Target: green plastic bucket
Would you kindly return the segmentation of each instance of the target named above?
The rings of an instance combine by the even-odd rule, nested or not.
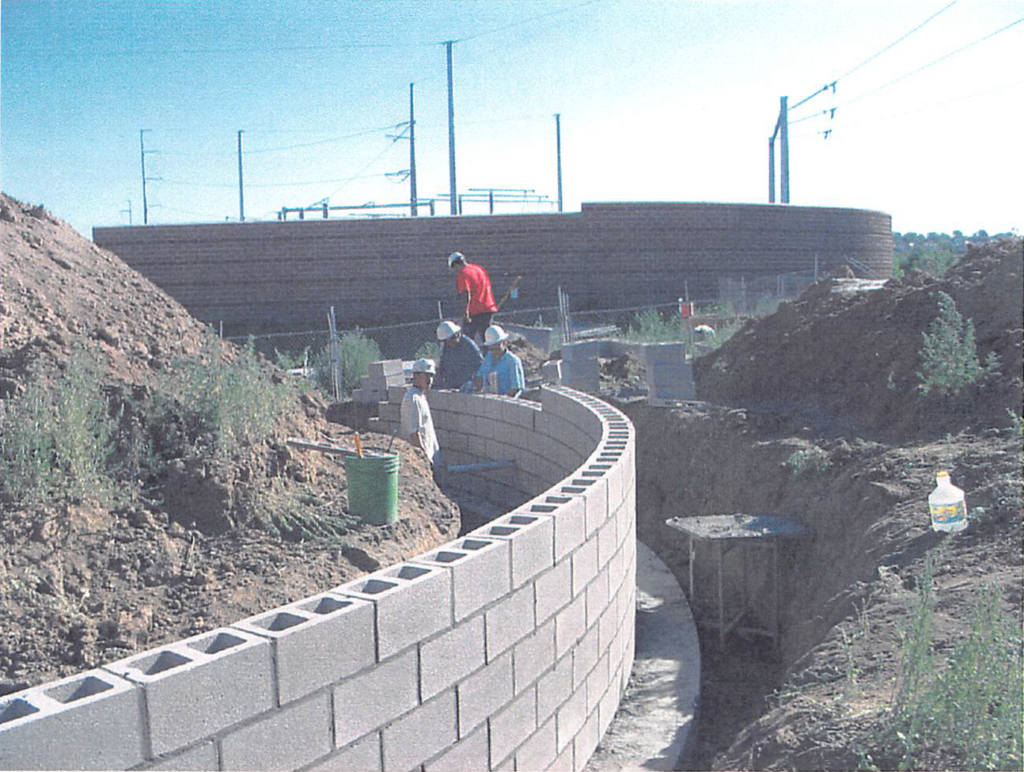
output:
[[[400,460],[396,453],[378,456],[345,456],[344,461],[348,482],[349,513],[359,517],[365,522],[377,525],[397,522],[398,498],[398,475]]]

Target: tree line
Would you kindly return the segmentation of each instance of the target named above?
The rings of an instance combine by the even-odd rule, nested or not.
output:
[[[930,232],[926,234],[893,232],[894,268],[894,275],[898,277],[908,270],[918,270],[934,275],[941,274],[957,262],[966,252],[968,244],[982,245],[988,242],[1011,237],[1015,234],[1009,232],[990,235],[983,229],[969,236],[956,229],[952,234]]]

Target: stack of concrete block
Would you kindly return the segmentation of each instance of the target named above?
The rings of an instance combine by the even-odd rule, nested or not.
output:
[[[400,359],[394,359],[371,362],[368,368],[368,374],[361,379],[359,387],[352,392],[352,399],[357,402],[380,402],[387,401],[389,397],[388,390],[392,387],[405,387],[404,362]]]
[[[543,382],[548,384],[561,385],[562,381],[562,364],[560,360],[545,361],[541,366],[541,374]]]
[[[567,344],[562,347],[562,384],[571,388],[587,392],[596,393],[600,387],[600,366],[599,359],[602,349],[603,341],[597,340],[593,340]]]
[[[682,343],[652,343],[644,346],[643,353],[648,389],[648,399],[653,404],[669,401],[690,400],[695,398],[696,392],[692,374],[692,365],[686,358],[686,345]]]

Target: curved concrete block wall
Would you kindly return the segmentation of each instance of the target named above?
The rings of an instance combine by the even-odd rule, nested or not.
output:
[[[540,404],[502,398],[432,392],[433,415],[450,463],[513,459],[514,468],[469,473],[466,487],[495,504],[518,504],[480,529],[410,560],[221,629],[154,649],[88,672],[0,698],[0,769],[304,769],[404,771],[583,768],[613,718],[632,666],[634,647],[635,567],[635,434],[622,413],[587,395],[564,388],[544,388]]]

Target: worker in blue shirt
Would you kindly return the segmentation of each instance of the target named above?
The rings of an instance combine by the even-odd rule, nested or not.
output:
[[[507,348],[507,342],[510,336],[503,328],[497,325],[491,325],[486,330],[484,336],[484,347],[487,352],[473,380],[475,390],[480,391],[518,397],[525,388],[524,372],[520,359]]]
[[[458,389],[468,391],[472,384],[472,380],[480,365],[483,357],[477,345],[473,339],[463,334],[460,326],[450,321],[442,321],[436,331],[437,338],[442,344],[442,351],[434,388],[441,389]]]

